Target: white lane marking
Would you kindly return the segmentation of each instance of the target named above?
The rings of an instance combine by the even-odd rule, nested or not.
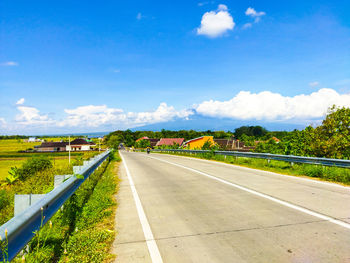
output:
[[[139,219],[141,223],[145,238],[151,258],[152,262],[155,263],[163,263],[162,257],[161,256],[157,245],[152,232],[148,221],[144,211],[138,194],[126,162],[122,154],[119,152],[120,155],[124,166],[125,167],[130,186],[138,213]]]
[[[226,184],[255,195],[269,200],[290,208],[291,208],[304,213],[321,219],[338,225],[344,227],[348,229],[350,229],[350,224],[322,214],[313,211],[302,207],[297,205],[292,204],[287,202],[265,194],[256,191],[236,184],[217,177],[208,174],[195,169],[178,164],[174,163],[154,157],[148,157],[154,159],[180,167],[202,175],[222,183]]]
[[[350,186],[344,186],[336,183],[319,181],[311,179],[305,178],[289,175],[280,174],[268,171],[256,169],[254,168],[245,167],[233,164],[224,163],[219,161],[212,160],[208,160],[197,158],[186,156],[181,156],[170,154],[166,155],[181,158],[185,158],[200,161],[209,163],[213,163],[226,166],[233,167],[244,170],[251,171],[255,171],[261,173],[263,173],[269,175],[273,175],[295,180],[300,180],[312,183],[327,185],[332,187],[336,187],[341,188],[346,190],[350,190]]]

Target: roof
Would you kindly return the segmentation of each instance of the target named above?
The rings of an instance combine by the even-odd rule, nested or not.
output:
[[[161,138],[159,142],[157,142],[156,146],[167,145],[171,146],[175,144],[182,145],[182,144],[184,140],[184,138]]]
[[[136,142],[143,140],[147,140],[150,139],[146,136],[142,137],[136,140]]]
[[[191,143],[198,140],[203,139],[205,137],[212,137],[213,139],[213,136],[202,136],[200,137],[196,137],[198,138],[191,139],[185,142],[185,144]]]
[[[68,142],[44,142],[37,148],[46,148],[51,147],[55,148],[62,147],[66,147],[67,144],[68,146]]]
[[[83,139],[79,138],[80,139],[76,139],[70,142],[70,145],[91,145],[91,143],[86,141],[87,140]],[[93,145],[95,145],[94,143]]]
[[[271,138],[277,143],[281,142],[280,141],[278,138],[274,137]]]

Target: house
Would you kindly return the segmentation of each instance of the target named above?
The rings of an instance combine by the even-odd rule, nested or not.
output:
[[[183,146],[184,147],[192,150],[193,149],[202,149],[203,145],[207,142],[209,142],[212,144],[210,145],[215,145],[215,143],[213,139],[213,136],[202,136],[197,138],[196,138],[186,141]]]
[[[214,142],[221,148],[219,149],[228,150],[232,150],[234,149],[236,145],[236,141],[233,139],[214,139]]]
[[[30,143],[31,142],[41,142],[44,141],[35,137],[29,137],[26,141]]]
[[[34,146],[35,150],[39,152],[55,152],[66,151],[66,147],[68,144],[68,142],[43,142],[42,144],[38,146]]]
[[[150,145],[153,149],[159,141],[160,139],[151,138],[149,139],[150,143]]]
[[[78,138],[80,139],[76,139],[70,142],[70,144],[67,143],[66,147],[66,151],[87,151],[92,150],[93,147],[96,147],[96,144],[92,142],[89,142],[84,139]]]
[[[176,145],[181,146],[183,144],[184,140],[184,138],[162,138],[157,142],[156,146],[158,147],[159,146],[172,146]]]

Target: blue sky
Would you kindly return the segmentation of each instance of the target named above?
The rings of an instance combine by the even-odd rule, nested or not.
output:
[[[180,128],[211,128],[210,123],[224,123],[220,128],[232,130],[239,125],[261,123],[275,129],[287,127],[296,128],[321,121],[329,105],[350,106],[350,1],[222,1],[73,1],[10,1],[2,0],[0,6],[0,134],[13,134],[105,131],[154,125],[158,128],[170,122],[173,129]]]

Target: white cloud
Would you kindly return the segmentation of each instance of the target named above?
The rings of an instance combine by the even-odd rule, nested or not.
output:
[[[227,6],[223,4],[219,4],[218,6],[218,10],[221,11],[227,11],[228,10]]]
[[[243,29],[247,29],[252,27],[252,23],[247,23],[242,26]]]
[[[314,87],[315,87],[319,85],[319,82],[315,81],[314,82],[310,82],[309,85],[309,86]]]
[[[255,18],[255,23],[259,22],[262,16],[266,15],[266,13],[262,11],[258,12],[253,8],[249,7],[248,7],[245,13],[247,16],[251,16],[251,17]]]
[[[23,98],[19,99],[16,103],[16,105],[20,105],[24,104],[25,100],[26,99]]]
[[[113,69],[113,72],[116,73],[120,73],[120,69]]]
[[[16,115],[15,120],[18,124],[27,125],[47,124],[52,124],[54,121],[47,116],[49,115],[42,115],[38,112],[40,111],[34,107],[22,106],[18,106],[17,108],[20,112],[20,113]]]
[[[254,8],[248,7],[245,13],[247,16],[258,17],[266,15],[266,13],[261,11],[262,12],[257,12]]]
[[[65,112],[69,115],[64,120],[59,122],[57,126],[68,126],[75,127],[79,126],[86,127],[98,127],[104,125],[112,125],[115,127],[135,127],[150,124],[169,121],[175,118],[187,118],[194,112],[191,110],[176,111],[173,106],[169,106],[165,103],[161,103],[155,111],[147,112],[125,112],[121,109],[113,108],[109,108],[105,105],[98,106],[92,105],[78,107],[74,109],[65,109]]]
[[[4,62],[0,64],[2,66],[16,66],[20,65],[16,62],[12,61],[6,61],[8,62]]]
[[[81,106],[74,109],[64,109],[65,113],[69,115],[62,121],[58,123],[58,126],[70,126],[74,127],[78,126],[87,127],[97,127],[101,125],[108,124],[119,121],[123,121],[120,115],[123,111],[120,109],[113,108],[109,108],[105,105],[98,106],[92,105],[85,106]]]
[[[213,38],[217,37],[222,35],[229,30],[233,30],[235,24],[232,17],[228,11],[227,6],[222,4],[221,3],[218,7],[217,11],[213,11],[207,12],[202,16],[201,25],[197,30],[197,34],[200,35],[204,35]]]
[[[345,106],[350,107],[350,94],[340,94],[332,89],[320,89],[319,91],[306,95],[303,94],[292,97],[284,96],[278,93],[273,93],[269,91],[265,91],[258,93],[253,93],[246,91],[241,91],[234,97],[227,101],[216,101],[212,100],[203,102],[196,107],[197,114],[214,117],[221,117],[239,119],[276,120],[306,120],[320,118],[326,114],[328,108],[334,104],[338,106]]]
[[[5,119],[1,117],[0,118],[0,126],[1,128],[5,128],[7,125],[7,123]]]
[[[139,12],[136,17],[137,20],[141,20],[143,17],[141,13]]]

